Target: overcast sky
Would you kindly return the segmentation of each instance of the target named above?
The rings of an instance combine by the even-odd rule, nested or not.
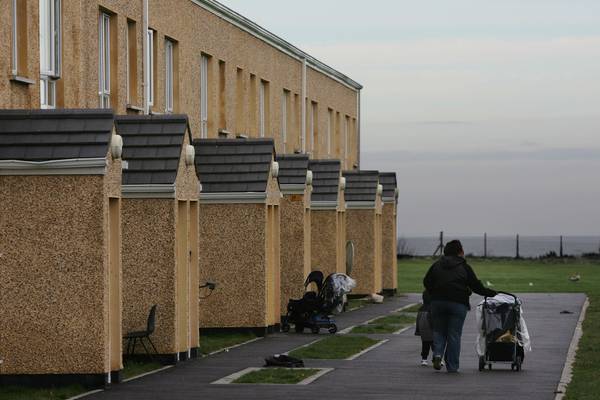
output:
[[[502,234],[600,234],[600,7],[599,0],[435,0],[425,1],[373,0],[305,0],[301,2],[266,0],[221,0],[225,4],[364,85],[362,101],[362,169],[396,170],[400,183],[399,232],[403,236],[430,235],[441,230],[457,235]]]

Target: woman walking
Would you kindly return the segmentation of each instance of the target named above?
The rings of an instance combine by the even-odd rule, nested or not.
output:
[[[461,242],[456,239],[447,243],[444,249],[444,256],[434,263],[428,271],[423,281],[425,287],[431,295],[431,310],[433,322],[433,365],[436,370],[441,370],[442,355],[444,355],[447,371],[452,373],[458,372],[462,331],[467,312],[470,308],[469,297],[473,291],[482,296],[492,297],[496,295],[496,291],[484,287],[464,258],[464,252]]]

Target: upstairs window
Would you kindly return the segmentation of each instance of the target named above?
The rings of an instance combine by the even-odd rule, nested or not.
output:
[[[287,147],[287,142],[289,110],[290,108],[291,95],[290,91],[284,89],[283,91],[281,107],[281,118],[282,116],[281,125],[281,136],[282,150],[285,154]]]
[[[111,52],[110,39],[110,15],[109,15],[101,11],[99,18],[99,104],[101,108],[110,108],[111,106],[110,98],[111,94],[111,67],[110,69],[111,61],[110,56]]]
[[[60,41],[61,23],[60,17],[61,13],[61,4],[60,0],[39,0],[39,37],[40,49],[40,98],[41,108],[56,108],[56,80],[60,78],[61,56],[61,45]]]
[[[209,56],[202,53],[200,63],[200,130],[200,138],[208,138],[208,74]]]
[[[265,108],[266,82],[262,79],[259,86],[259,137],[265,137],[266,126],[265,121]]]
[[[174,43],[170,40],[165,40],[165,112],[173,112],[174,96],[174,71],[173,73],[174,65]]]
[[[148,29],[146,34],[147,36],[147,50],[145,55],[146,59],[147,67],[147,75],[145,85],[147,93],[147,97],[148,105],[151,106],[154,104],[154,64],[154,32],[152,29]]]

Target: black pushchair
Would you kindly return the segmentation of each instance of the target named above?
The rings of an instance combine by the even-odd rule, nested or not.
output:
[[[524,355],[524,340],[529,341],[527,329],[521,315],[521,300],[515,295],[504,292],[499,292],[498,296],[491,298],[486,297],[478,306],[477,315],[477,320],[480,331],[478,341],[479,365],[479,371],[483,371],[487,365],[491,371],[493,363],[510,364],[513,371],[521,371]]]
[[[281,327],[283,332],[289,332],[292,323],[294,324],[295,332],[299,333],[303,332],[305,328],[309,328],[314,334],[318,334],[321,329],[328,329],[329,333],[334,334],[337,332],[337,326],[335,320],[331,315],[335,309],[340,307],[343,303],[344,296],[355,284],[352,279],[343,274],[331,274],[324,281],[324,274],[320,271],[314,271],[309,274],[304,284],[305,290],[312,282],[316,285],[317,291],[309,291],[305,293],[302,299],[290,299],[287,308],[287,315],[283,317]]]

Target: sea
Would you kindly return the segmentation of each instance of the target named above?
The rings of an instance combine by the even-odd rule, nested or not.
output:
[[[560,236],[519,236],[519,257],[534,258],[546,255],[551,252],[560,253]],[[398,253],[419,256],[432,256],[440,244],[439,235],[429,237],[398,237]],[[586,253],[600,253],[600,236],[563,236],[563,256],[580,256]],[[517,236],[491,236],[487,235],[487,257],[515,257],[517,253]],[[479,236],[446,236],[444,240],[458,239],[462,242],[465,254],[475,256],[484,256],[484,235]]]

